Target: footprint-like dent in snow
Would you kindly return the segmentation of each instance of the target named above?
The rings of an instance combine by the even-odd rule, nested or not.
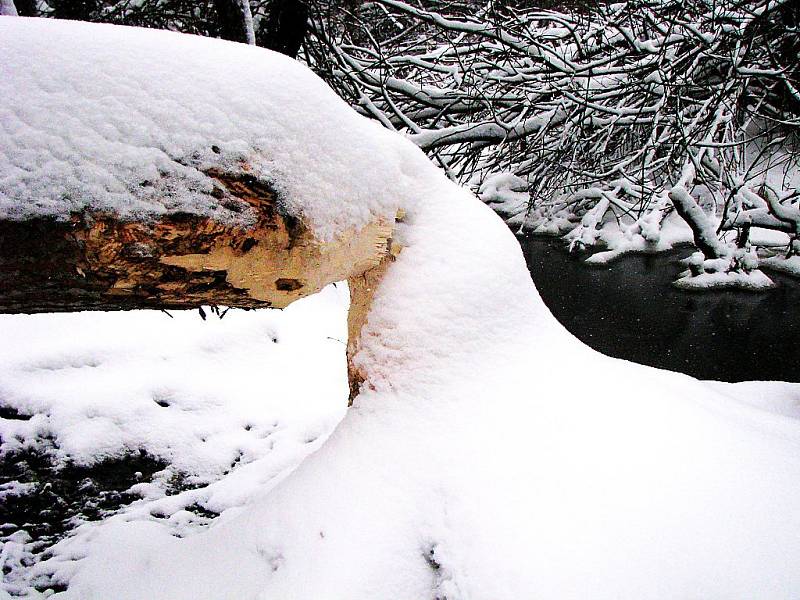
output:
[[[269,565],[273,573],[277,572],[282,567],[285,562],[285,558],[281,552],[276,550],[269,550],[262,547],[257,547],[257,552],[262,559]]]
[[[433,600],[458,600],[463,598],[456,580],[453,570],[448,567],[448,562],[439,543],[434,542],[426,545],[423,549],[422,555],[431,570],[433,578],[432,584]]]
[[[153,402],[160,407],[165,408],[174,407],[185,412],[187,409],[180,406],[176,403],[176,395],[171,389],[160,389],[155,391],[151,392],[151,397]]]

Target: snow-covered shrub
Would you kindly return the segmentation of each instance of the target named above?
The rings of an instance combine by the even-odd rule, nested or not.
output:
[[[556,11],[530,7],[541,3],[409,2],[378,0],[338,21],[317,9],[306,57],[337,91],[364,114],[406,134],[433,157],[452,178],[484,189],[495,173],[511,173],[527,182],[529,197],[523,212],[493,198],[490,203],[522,231],[565,234],[572,247],[607,246],[611,252],[664,249],[676,242],[693,241],[708,259],[732,256],[736,247],[747,248],[750,227],[773,229],[795,237],[800,227],[798,204],[798,127],[800,123],[798,4],[768,0],[631,0]],[[684,223],[684,232],[664,231],[669,216],[676,212]],[[723,234],[738,231],[734,241]]]

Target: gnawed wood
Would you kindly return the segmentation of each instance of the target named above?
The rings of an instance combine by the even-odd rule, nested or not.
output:
[[[246,174],[209,173],[233,196],[233,201],[247,204],[256,216],[254,223],[239,225],[221,222],[208,217],[189,214],[173,214],[149,221],[122,221],[112,214],[84,211],[65,221],[39,218],[22,221],[0,221],[0,313],[22,313],[149,308],[179,309],[211,304],[244,308],[283,307],[298,298],[317,291],[329,283],[355,276],[379,264],[387,249],[394,223],[373,223],[358,231],[351,231],[332,242],[320,243],[300,220],[280,213],[274,194],[267,185]]]
[[[244,308],[282,307],[335,281],[348,280],[351,292],[347,354],[351,402],[364,379],[353,363],[376,287],[400,248],[391,240],[395,224],[377,221],[330,242],[319,242],[301,220],[282,214],[269,187],[250,176],[210,173],[237,201],[247,203],[257,217],[254,224],[232,225],[199,215],[173,214],[149,221],[122,221],[112,214],[85,211],[66,221],[39,218],[25,221],[0,221],[0,313],[60,312],[90,310],[183,309],[214,305]]]
[[[349,390],[349,404],[351,404],[365,382],[365,375],[354,362],[354,358],[361,345],[361,338],[362,328],[366,323],[373,301],[375,293],[388,268],[400,253],[402,247],[390,238],[388,248],[388,252],[383,255],[379,263],[372,268],[349,278],[348,283],[351,301],[348,316],[348,332],[347,355]],[[398,212],[397,221],[401,221],[404,213]]]
[[[244,290],[251,299],[266,302],[270,306],[282,308],[299,298],[318,291],[331,282],[343,280],[377,266],[386,250],[393,227],[382,223],[373,223],[357,231],[352,231],[331,243],[319,243],[307,229],[293,234],[281,227],[248,237],[251,241],[246,253],[229,244],[218,245],[203,253],[163,256],[160,262],[195,273],[226,272],[226,281],[237,289]]]
[[[138,308],[194,308],[203,304],[223,304],[240,307],[269,306],[266,302],[256,301],[230,283],[225,272],[191,272],[161,262],[161,256],[193,251],[207,251],[222,243],[241,243],[249,231],[238,231],[205,218],[189,215],[173,215],[152,223],[120,222],[112,215],[92,213],[75,214],[67,223],[39,218],[22,222],[0,221],[0,313],[24,313],[90,310],[124,310]]]

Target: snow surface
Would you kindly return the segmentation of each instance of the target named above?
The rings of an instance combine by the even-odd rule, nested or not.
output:
[[[763,381],[755,382],[751,381],[734,383],[707,381],[706,384],[721,392],[749,405],[784,416],[800,419],[800,384],[774,381]]]
[[[356,360],[370,383],[325,443],[286,478],[242,508],[226,513],[204,532],[177,539],[171,526],[155,520],[116,519],[66,543],[42,568],[59,569],[70,585],[59,599],[262,599],[520,599],[786,599],[800,596],[800,421],[744,403],[688,377],[604,357],[579,343],[558,324],[538,297],[513,234],[487,206],[448,180],[406,140],[361,125],[364,121],[346,110],[325,130],[306,104],[341,106],[308,73],[247,49],[232,51],[220,42],[73,24],[64,27],[77,47],[91,46],[96,31],[112,61],[131,51],[168,56],[173,50],[188,62],[175,71],[179,82],[199,78],[198,98],[212,71],[224,78],[243,63],[259,72],[238,83],[242,93],[274,107],[274,128],[307,132],[293,154],[306,168],[303,174],[286,167],[292,177],[306,177],[323,198],[348,198],[340,204],[298,204],[316,219],[329,215],[339,224],[397,202],[408,213],[397,233],[403,249],[377,290]],[[341,135],[366,136],[359,144],[371,152],[355,161],[346,143],[333,156],[314,149]],[[308,83],[250,87],[285,69]],[[395,174],[373,188],[376,198],[362,195],[356,172],[371,182],[376,172]],[[317,171],[340,161],[344,172],[331,192]],[[81,79],[77,92],[96,99],[96,72],[80,77],[73,71],[68,80]],[[192,113],[196,96],[184,93],[170,112]],[[200,66],[183,51],[187,44],[213,61]],[[137,72],[145,90],[153,85],[145,72]],[[118,88],[103,85],[111,104]],[[147,115],[164,107],[140,105]],[[318,364],[304,361],[309,378]],[[177,138],[193,137],[191,128]]]
[[[285,311],[229,311],[222,320],[211,314],[204,323],[196,311],[175,311],[169,316],[156,310],[125,313],[84,313],[41,315],[0,315],[0,397],[4,405],[31,419],[0,419],[1,453],[11,453],[52,438],[61,463],[86,465],[141,449],[183,471],[193,473],[199,481],[219,476],[235,461],[249,462],[286,429],[297,429],[299,422],[307,426],[311,417],[338,420],[341,406],[331,408],[331,398],[340,398],[348,392],[344,374],[345,314],[349,301],[346,285],[338,284],[311,298],[299,301]],[[307,376],[303,364],[306,360],[317,366],[313,378]],[[308,432],[296,431],[295,435],[317,437]]]
[[[344,413],[348,391],[345,370],[346,313],[349,297],[346,285],[337,284],[284,310],[230,311],[221,320],[212,314],[203,322],[196,311],[174,311],[171,318],[157,311],[0,316],[0,405],[25,418],[0,418],[0,458],[7,460],[21,450],[44,451],[54,465],[95,465],[107,459],[144,452],[167,465],[153,480],[136,484],[131,491],[143,498],[104,522],[76,524],[69,540],[49,550],[55,556],[46,568],[37,566],[42,544],[19,530],[0,539],[0,567],[5,575],[0,590],[38,597],[32,585],[45,585],[51,573],[66,581],[96,530],[129,520],[157,521],[175,535],[189,535],[207,526],[210,520],[186,510],[190,507],[225,514],[267,490],[325,440]],[[11,483],[0,490],[0,502],[7,494],[28,495],[30,484]],[[175,494],[176,477],[186,490]],[[309,376],[307,364],[314,364],[314,376]]]
[[[18,14],[13,0],[0,0],[0,16],[17,16]]]
[[[326,443],[269,493],[208,531],[179,540],[154,522],[118,522],[94,536],[64,598],[494,598],[790,598],[800,590],[800,575],[793,566],[800,557],[799,421],[736,403],[690,378],[602,357],[579,344],[554,322],[537,297],[514,238],[488,209],[431,171],[431,198],[419,207],[405,233],[406,246],[381,287],[369,323],[360,360],[376,389],[362,394]]]
[[[397,207],[416,198],[414,174],[421,158],[407,152],[397,155],[397,142],[380,125],[365,118],[354,118],[350,107],[305,67],[285,56],[240,44],[162,31],[30,18],[0,19],[0,218],[24,219],[33,216],[67,217],[71,212],[84,210],[111,211],[135,219],[179,211],[214,216],[221,220],[247,220],[249,215],[230,208],[230,199],[213,197],[215,181],[205,173],[215,167],[237,172],[247,165],[251,173],[278,188],[284,209],[305,219],[323,240],[380,216],[393,217]],[[287,106],[297,118],[286,118]],[[392,194],[385,194],[387,182],[391,182]]]
[[[774,256],[766,258],[760,260],[761,265],[765,267],[791,275],[795,277],[800,277],[800,256],[796,255],[793,255],[788,257],[780,256]]]

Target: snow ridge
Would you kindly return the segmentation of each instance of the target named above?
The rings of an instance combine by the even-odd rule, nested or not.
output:
[[[43,19],[17,18],[0,20],[0,184],[0,218],[25,219],[38,216],[64,219],[81,210],[109,211],[129,219],[145,219],[167,213],[184,212],[246,223],[249,215],[233,204],[208,173],[213,168],[247,172],[277,188],[284,209],[306,220],[322,240],[363,225],[378,216],[393,217],[398,206],[413,200],[416,154],[409,152],[410,143],[381,130],[381,126],[353,114],[351,109],[305,67],[283,55],[246,45],[162,31]],[[387,182],[392,182],[392,195],[383,193]]]

